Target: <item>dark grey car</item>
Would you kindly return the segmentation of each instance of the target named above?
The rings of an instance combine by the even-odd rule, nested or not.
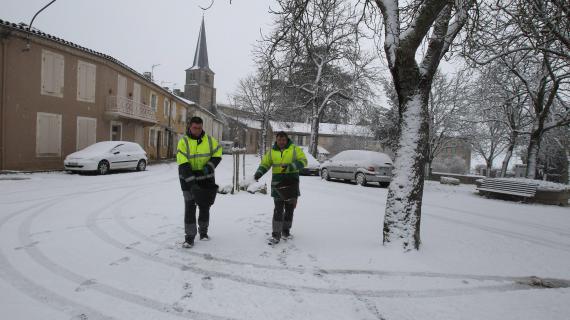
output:
[[[321,172],[321,177],[326,180],[335,179],[340,179],[350,181],[355,181],[360,185],[366,185],[371,182],[378,182],[380,186],[387,187],[391,181],[393,164],[389,156],[383,153],[371,151],[359,150],[347,150],[341,152],[329,160],[323,163],[320,168]]]

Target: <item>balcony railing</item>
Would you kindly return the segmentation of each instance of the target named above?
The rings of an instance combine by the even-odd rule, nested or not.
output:
[[[156,123],[156,119],[155,112],[148,106],[130,99],[124,97],[116,96],[110,96],[107,98],[106,113],[116,116],[123,117]]]

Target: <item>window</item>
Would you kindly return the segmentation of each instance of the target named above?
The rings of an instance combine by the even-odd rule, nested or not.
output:
[[[168,131],[166,132],[165,132],[164,136],[165,138],[163,139],[163,143],[162,147],[168,147],[168,144],[170,139],[170,135]]]
[[[36,138],[36,157],[57,157],[61,156],[62,119],[61,114],[55,114],[38,112],[37,115]]]
[[[169,100],[165,99],[163,103],[163,107],[164,117],[168,118],[170,114],[170,104]]]
[[[79,60],[78,62],[77,75],[77,100],[86,102],[90,102],[95,103],[96,75],[96,65]]]
[[[64,82],[64,59],[63,55],[57,54],[46,50],[42,50],[41,82],[41,95],[48,95],[63,98]]]
[[[112,121],[111,124],[111,131],[110,140],[113,141],[121,141],[122,139],[122,124],[119,122]]]
[[[151,109],[155,112],[157,112],[158,98],[156,94],[155,93],[151,93],[150,99],[151,105]]]
[[[81,117],[77,117],[77,131],[76,146],[76,150],[80,150],[86,147],[95,143],[96,141],[96,125],[97,121],[95,118]]]
[[[171,107],[171,112],[173,119],[177,119],[178,117],[177,118],[176,102],[172,102]]]

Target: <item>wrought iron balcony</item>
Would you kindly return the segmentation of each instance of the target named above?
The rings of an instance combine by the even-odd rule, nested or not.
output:
[[[143,121],[151,123],[157,123],[155,112],[148,106],[130,99],[124,97],[116,96],[109,96],[107,99],[105,114],[110,117],[115,119],[122,118],[134,119]]]

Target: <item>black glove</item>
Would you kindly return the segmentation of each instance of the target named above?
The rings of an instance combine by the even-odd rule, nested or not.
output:
[[[254,178],[256,181],[260,179],[262,175],[261,173],[257,172],[254,174]]]
[[[208,162],[203,169],[204,175],[208,175],[209,174],[214,173],[214,167],[216,167],[212,164],[214,163]]]

